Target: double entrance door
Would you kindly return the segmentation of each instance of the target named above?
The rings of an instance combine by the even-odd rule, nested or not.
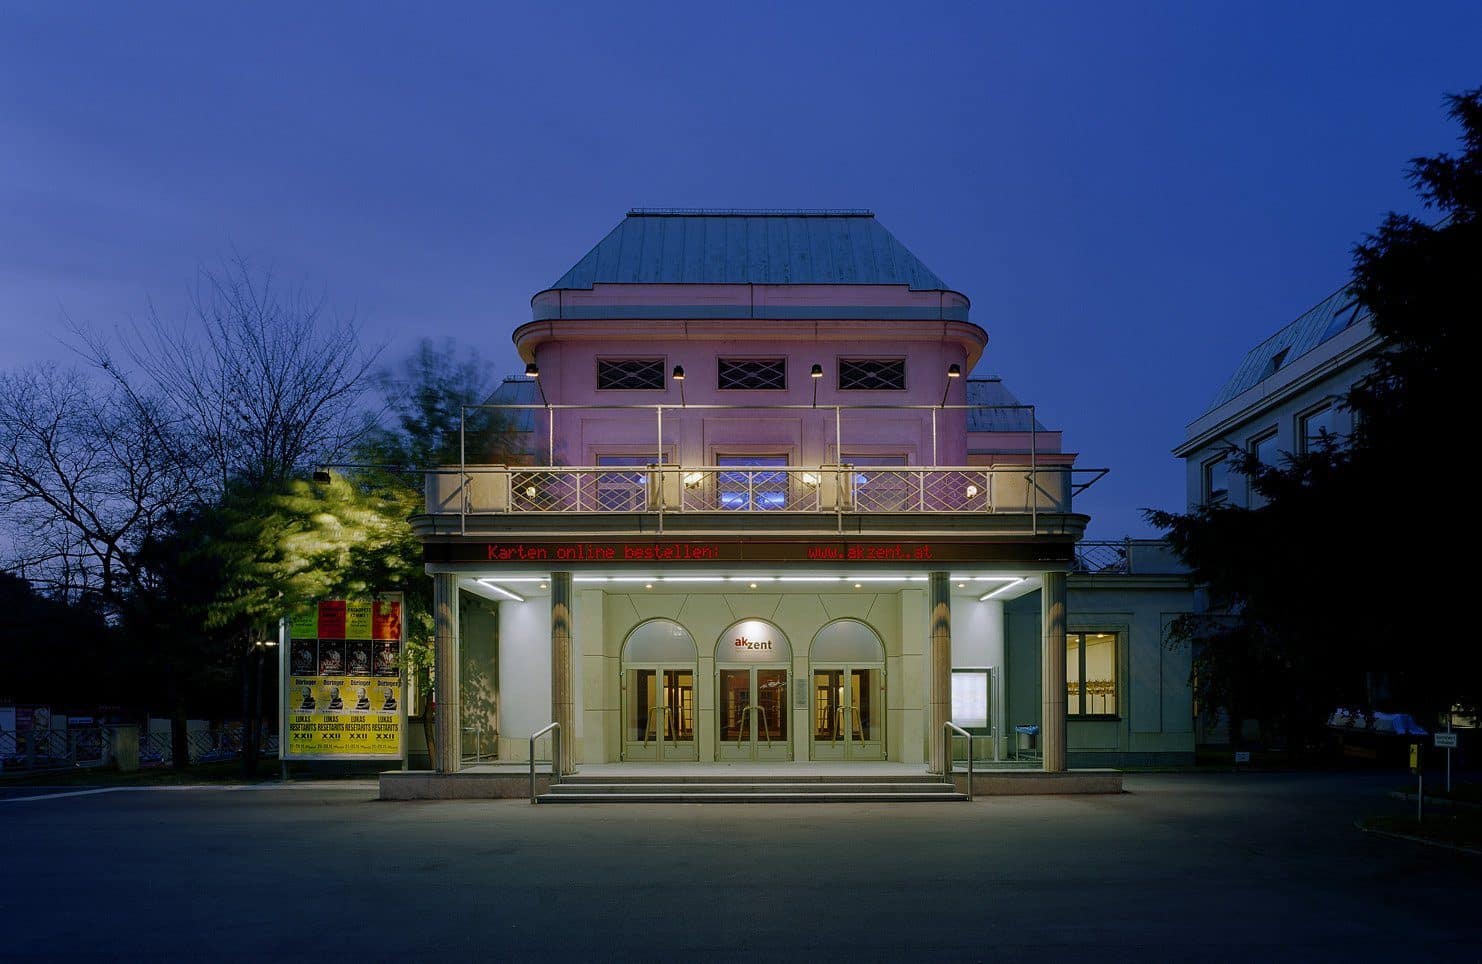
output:
[[[812,758],[819,760],[881,760],[885,759],[884,718],[885,714],[884,671],[880,666],[816,665],[812,669]]]
[[[695,667],[629,667],[625,670],[623,683],[624,743],[623,759],[655,761],[697,761],[698,753],[695,737]]]
[[[717,670],[718,692],[717,702],[719,722],[716,759],[720,761],[786,761],[792,758],[789,722],[788,671],[786,667],[749,666],[745,667],[722,667]]]

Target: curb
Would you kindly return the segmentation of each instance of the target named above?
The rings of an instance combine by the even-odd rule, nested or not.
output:
[[[1428,794],[1425,798],[1425,803],[1427,807],[1449,808],[1475,811],[1482,810],[1482,804],[1449,798],[1432,796]],[[1387,793],[1391,799],[1401,800],[1412,803],[1417,801],[1417,793],[1397,790]]]
[[[1374,829],[1363,826],[1362,821],[1355,821],[1355,827],[1362,832],[1390,838],[1403,840],[1453,851],[1473,856],[1482,856],[1482,850],[1446,843],[1412,835]]]

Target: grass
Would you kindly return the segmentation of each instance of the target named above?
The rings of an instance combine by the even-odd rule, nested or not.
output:
[[[1417,838],[1433,843],[1482,851],[1482,815],[1474,812],[1446,812],[1430,811],[1421,822],[1417,823],[1414,814],[1371,817],[1359,823],[1362,829]]]

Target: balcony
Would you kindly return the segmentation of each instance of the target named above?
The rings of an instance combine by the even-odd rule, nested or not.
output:
[[[502,530],[621,531],[711,530],[748,531],[909,531],[916,528],[1039,533],[1044,520],[1056,534],[1085,526],[1083,517],[1071,522],[1074,497],[1107,473],[1105,469],[1080,469],[1057,462],[1058,454],[1037,453],[1031,411],[1025,421],[1029,450],[1009,463],[999,461],[990,466],[868,464],[822,461],[809,464],[738,464],[735,456],[722,464],[675,464],[674,454],[703,448],[685,440],[705,437],[705,419],[741,411],[759,420],[772,415],[798,433],[797,451],[849,452],[849,416],[877,418],[883,408],[894,413],[893,429],[935,456],[939,421],[962,431],[966,406],[875,406],[814,408],[810,406],[511,406],[502,420],[526,441],[520,451],[540,450],[548,465],[450,465],[425,473],[426,533],[461,534]],[[568,466],[556,465],[557,442],[596,416],[611,433],[665,458],[641,464]],[[862,420],[856,427],[867,447],[879,439]],[[633,432],[652,416],[652,431]]]

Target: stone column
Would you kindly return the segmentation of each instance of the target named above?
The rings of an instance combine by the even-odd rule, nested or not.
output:
[[[928,602],[930,626],[928,648],[928,773],[945,774],[949,763],[944,744],[944,724],[950,720],[951,706],[951,610],[949,574],[944,572],[931,572],[929,576]]]
[[[434,661],[436,710],[434,769],[439,773],[455,773],[460,769],[461,753],[461,697],[457,576],[451,573],[438,573],[433,575]]]
[[[1067,691],[1066,660],[1066,609],[1067,577],[1065,572],[1044,572],[1041,595],[1042,611],[1042,710],[1040,742],[1043,756],[1043,770],[1047,772],[1062,772],[1066,770],[1066,713]]]
[[[552,720],[560,725],[560,746],[559,773],[566,774],[575,772],[574,762],[575,719],[573,689],[571,621],[572,579],[570,572],[553,572],[550,579],[551,593],[551,680]]]

